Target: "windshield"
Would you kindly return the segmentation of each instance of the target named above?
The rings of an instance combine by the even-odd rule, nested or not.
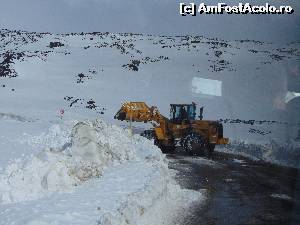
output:
[[[193,105],[171,105],[170,112],[170,119],[181,121],[183,120],[181,119],[195,120],[196,112],[196,106],[192,104]]]

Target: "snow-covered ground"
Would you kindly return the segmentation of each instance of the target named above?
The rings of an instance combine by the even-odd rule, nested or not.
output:
[[[26,133],[14,140],[15,145],[9,148],[17,154],[20,149],[25,148],[31,155],[24,154],[11,162],[7,162],[1,170],[0,177],[0,225],[14,224],[99,224],[175,224],[175,219],[183,208],[188,208],[190,204],[196,201],[202,201],[205,197],[202,193],[194,191],[181,189],[174,179],[174,172],[168,169],[168,161],[156,146],[150,141],[138,135],[132,136],[130,132],[114,125],[110,125],[101,120],[96,121],[74,122],[63,122],[51,126],[48,132],[37,135],[31,135]],[[27,129],[31,130],[27,123]]]
[[[0,32],[0,218],[0,224],[145,224],[172,224],[178,208],[187,206],[194,201],[201,201],[203,194],[182,189],[174,182],[173,173],[167,167],[168,161],[151,142],[136,135],[131,137],[129,132],[112,124],[127,126],[112,119],[123,101],[144,101],[151,106],[156,105],[163,115],[168,115],[170,103],[194,103],[205,108],[204,119],[223,119],[225,137],[229,137],[233,143],[225,149],[233,153],[247,152],[248,156],[255,157],[261,153],[261,159],[296,167],[299,148],[290,148],[287,155],[284,145],[292,142],[297,146],[296,136],[299,128],[297,98],[285,103],[287,93],[295,91],[299,71],[298,62],[300,55],[298,42],[280,45],[252,40],[233,40],[229,41],[199,36],[158,36],[124,33],[103,33],[57,34],[2,30]],[[279,142],[267,151],[251,152],[247,146],[266,145]],[[135,130],[142,130],[144,125],[134,124]],[[77,127],[75,121],[81,122]],[[246,122],[253,119],[253,123]]]
[[[193,101],[204,108],[204,119],[233,119],[262,121],[252,124],[224,122],[226,136],[234,140],[239,139],[258,142],[268,142],[271,138],[284,142],[292,138],[296,138],[299,127],[297,113],[297,98],[285,103],[286,94],[296,90],[299,74],[298,61],[300,57],[299,42],[288,43],[281,45],[251,40],[240,40],[230,41],[200,36],[159,36],[132,34],[104,33],[61,34],[35,33],[1,30],[0,45],[0,62],[8,68],[7,76],[0,79],[0,92],[1,98],[0,119],[3,114],[13,114],[33,120],[42,119],[53,120],[61,108],[65,109],[65,118],[93,118],[101,116],[110,122],[123,101],[144,101],[151,106],[155,104],[164,115],[169,115],[169,103],[189,103]]]
[[[249,158],[253,160],[260,160],[279,165],[297,168],[300,168],[300,146],[299,142],[296,142],[292,140],[290,142],[282,143],[278,143],[274,141],[270,141],[269,143],[263,144],[259,144],[249,143],[244,141],[238,140],[234,140],[229,144],[225,146],[217,146],[216,151],[228,153],[233,154],[237,154]],[[235,160],[235,162],[239,162],[241,160]]]

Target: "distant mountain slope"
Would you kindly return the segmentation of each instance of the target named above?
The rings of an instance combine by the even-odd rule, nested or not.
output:
[[[244,40],[228,41],[197,36],[156,36],[126,33],[122,34],[112,33],[85,33],[57,34],[2,30],[0,32],[0,113],[11,113],[34,119],[56,119],[59,109],[65,109],[65,117],[74,118],[89,118],[99,116],[111,120],[123,101],[144,101],[151,105],[157,105],[162,113],[168,115],[169,103],[195,102],[205,106],[205,119],[229,119],[277,121],[281,123],[265,124],[225,123],[225,135],[231,138],[259,142],[266,142],[273,138],[284,141],[290,138],[295,138],[298,127],[297,110],[286,105],[283,100],[287,91],[297,91],[299,76],[300,42],[288,43],[284,46],[252,40]],[[205,94],[208,90],[212,91],[215,87],[202,87],[195,78],[203,78],[221,81],[221,97]]]

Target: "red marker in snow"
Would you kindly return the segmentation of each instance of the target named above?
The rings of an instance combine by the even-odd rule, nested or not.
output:
[[[65,112],[64,109],[60,109],[59,111],[59,115],[61,119],[62,119]]]

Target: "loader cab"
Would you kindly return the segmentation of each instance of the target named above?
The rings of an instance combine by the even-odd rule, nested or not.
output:
[[[191,120],[195,120],[196,112],[196,105],[194,104],[170,104],[170,118],[171,122],[175,123],[180,124],[183,122],[188,122]]]

